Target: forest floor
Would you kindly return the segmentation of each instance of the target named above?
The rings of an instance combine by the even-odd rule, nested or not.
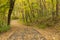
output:
[[[16,39],[16,37],[21,37],[21,36],[19,36],[20,34],[23,35],[23,34],[19,33],[24,30],[25,27],[25,32],[27,27],[28,28],[28,30],[32,32],[33,30],[32,29],[35,29],[36,30],[36,32],[34,31],[36,33],[37,32],[38,35],[38,32],[41,33],[39,34],[40,36],[43,36],[41,37],[42,39],[41,40],[60,40],[60,28],[58,28],[59,24],[56,25],[56,27],[52,28],[53,27],[45,28],[45,29],[40,29],[35,27],[32,27],[32,26],[27,26],[19,23],[17,20],[13,20],[11,21],[11,29],[10,30],[4,33],[0,34],[0,40],[19,40],[19,39]],[[33,38],[32,40],[34,40]],[[16,34],[19,34],[19,35]],[[46,38],[46,39],[43,39]],[[23,39],[20,39],[23,40]],[[29,32],[27,31],[27,32]],[[15,36],[17,36],[15,37]],[[25,33],[26,34],[26,33]],[[32,35],[32,34],[31,35]],[[36,35],[36,34],[35,34]],[[43,38],[42,37],[43,37]],[[15,38],[15,39],[14,39]],[[25,39],[24,39],[25,40]],[[28,40],[28,39],[27,40]],[[31,40],[31,39],[30,39]],[[37,39],[36,39],[37,40]],[[39,40],[40,40],[40,39]]]

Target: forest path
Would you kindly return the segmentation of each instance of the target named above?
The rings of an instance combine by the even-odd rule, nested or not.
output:
[[[28,26],[26,26],[18,22],[20,21],[16,20],[12,20],[11,23],[11,29],[7,32],[0,35],[0,40],[56,40],[60,40],[60,31],[55,31],[57,30],[52,28],[40,29]],[[32,37],[32,35],[33,35],[33,36]],[[47,39],[45,39],[45,38],[46,38]]]

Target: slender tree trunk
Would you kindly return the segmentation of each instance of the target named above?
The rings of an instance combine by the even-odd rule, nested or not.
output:
[[[52,2],[52,20],[55,20],[55,16],[54,7],[54,3],[53,2],[55,1],[51,0]]]
[[[10,21],[12,12],[14,7],[15,0],[10,0],[10,6],[8,14],[8,25],[10,25]]]
[[[43,0],[40,0],[40,9],[41,7],[40,13],[43,18],[43,16],[44,12],[42,11],[44,11],[42,3],[43,3]]]
[[[56,17],[58,17],[59,16],[58,11],[58,7],[59,3],[58,0],[56,0]]]
[[[31,23],[32,22],[32,18],[36,17],[35,16],[33,12],[32,14],[32,8],[30,2],[30,0],[27,0],[27,1],[29,5],[28,5],[30,9],[29,15],[29,19]],[[31,13],[31,14],[30,15],[30,13]],[[31,18],[31,16],[32,16],[32,17]]]

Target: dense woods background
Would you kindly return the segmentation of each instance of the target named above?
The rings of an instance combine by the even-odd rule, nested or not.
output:
[[[27,25],[31,25],[34,26],[32,25],[39,27],[39,28],[42,27],[42,28],[55,26],[56,24],[60,22],[60,0],[0,0],[0,33],[2,29],[2,31],[9,29],[9,27],[8,27],[10,23],[10,20],[17,19],[19,19],[19,21]],[[11,18],[10,19],[10,17],[11,17]],[[7,26],[7,24],[8,24],[8,25]],[[3,28],[4,28],[4,29],[3,30]]]

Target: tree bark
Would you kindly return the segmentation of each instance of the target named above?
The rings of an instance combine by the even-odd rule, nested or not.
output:
[[[54,3],[53,2],[55,1],[51,0],[52,2],[52,20],[54,21],[55,20],[55,16],[54,7]]]
[[[56,17],[58,17],[59,16],[58,11],[58,7],[59,3],[58,0],[56,0]]]
[[[10,0],[10,6],[8,14],[8,25],[10,25],[10,21],[12,12],[14,7],[15,0]]]

